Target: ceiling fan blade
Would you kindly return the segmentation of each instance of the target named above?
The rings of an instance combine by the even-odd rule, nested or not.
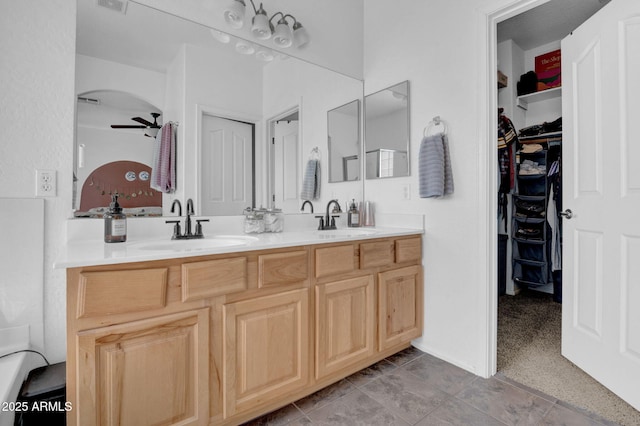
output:
[[[127,128],[136,129],[143,129],[147,128],[147,126],[139,125],[111,125],[111,128],[118,129],[123,129]]]
[[[133,117],[132,120],[140,123],[145,125],[147,127],[154,125],[151,122],[140,117]]]

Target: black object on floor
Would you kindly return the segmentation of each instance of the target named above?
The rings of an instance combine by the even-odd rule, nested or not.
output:
[[[500,296],[506,294],[506,269],[507,247],[508,235],[504,234],[498,234],[498,295]]]
[[[22,409],[16,413],[14,426],[34,426],[45,425],[52,426],[66,426],[66,411],[72,408],[66,404],[66,363],[62,362],[34,369],[30,371],[27,378],[22,385],[18,398],[18,404]]]

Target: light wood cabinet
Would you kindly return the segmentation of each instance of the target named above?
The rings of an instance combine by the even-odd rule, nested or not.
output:
[[[208,309],[196,310],[79,332],[75,337],[77,341],[78,400],[70,413],[78,425],[129,425],[174,424],[194,425],[206,422],[208,415]]]
[[[384,350],[421,336],[423,316],[422,309],[422,289],[423,285],[422,278],[422,268],[416,265],[378,273],[378,322],[379,350]]]
[[[422,278],[421,237],[415,235],[181,258],[105,266],[74,268],[67,270],[67,398],[74,406],[68,417],[68,425],[217,424],[236,425],[295,401],[403,349],[422,333]]]
[[[308,311],[309,305],[308,290],[305,288],[237,302],[224,305],[224,414],[225,418],[258,406],[304,387],[309,381],[309,359]]]
[[[375,348],[374,336],[375,330],[375,313],[374,280],[372,275],[359,277],[316,285],[316,378],[323,378],[348,366],[367,359],[374,354]]]

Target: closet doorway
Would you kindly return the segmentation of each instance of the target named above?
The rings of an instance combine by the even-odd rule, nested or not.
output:
[[[544,126],[556,123],[562,116],[562,89],[547,89],[536,94],[538,87],[534,86],[532,94],[522,93],[527,79],[520,77],[535,68],[535,58],[560,49],[560,41],[607,2],[583,2],[563,0],[552,0],[497,24],[498,70],[509,77],[507,86],[498,90],[498,105],[513,124],[520,140],[513,142],[511,156],[502,156],[512,162],[513,185],[508,191],[506,208],[499,209],[504,217],[498,228],[508,239],[506,246],[498,247],[498,254],[506,254],[504,294],[498,297],[498,336],[497,363],[498,373],[516,381],[609,418],[617,414],[606,409],[618,404],[626,405],[597,382],[577,368],[561,355],[561,316],[562,310],[561,273],[552,271],[557,268],[552,262],[553,252],[547,242],[553,238],[550,228],[556,212],[551,211],[553,196],[562,188],[554,187],[550,177],[551,165],[562,158],[562,134],[548,138]],[[557,28],[543,28],[557,16],[581,19],[573,22],[556,22]],[[579,6],[589,6],[590,10],[581,11]],[[552,35],[557,29],[555,39],[542,37]],[[533,28],[533,32],[527,33],[527,28]]]

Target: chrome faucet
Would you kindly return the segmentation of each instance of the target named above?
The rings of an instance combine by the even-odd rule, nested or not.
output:
[[[307,204],[311,207],[310,208],[312,215],[314,212],[314,208],[312,202],[308,200],[305,200],[302,204],[300,211],[303,212],[305,211],[305,207]]]
[[[333,199],[328,202],[326,209],[326,216],[315,216],[320,219],[318,230],[332,230],[337,229],[335,223],[335,218],[339,216],[330,216],[330,209],[332,204],[335,204],[339,213],[341,210],[340,206],[337,200]]]
[[[188,198],[186,205],[185,232],[182,235],[181,231],[180,220],[169,220],[165,222],[174,224],[174,227],[172,239],[196,239],[204,237],[202,230],[201,222],[208,222],[210,219],[196,219],[197,223],[195,233],[192,233],[192,222],[191,217],[194,213],[193,200]],[[174,214],[176,205],[178,206],[178,216],[182,217],[182,206],[179,200],[175,199],[172,204],[171,211]]]

